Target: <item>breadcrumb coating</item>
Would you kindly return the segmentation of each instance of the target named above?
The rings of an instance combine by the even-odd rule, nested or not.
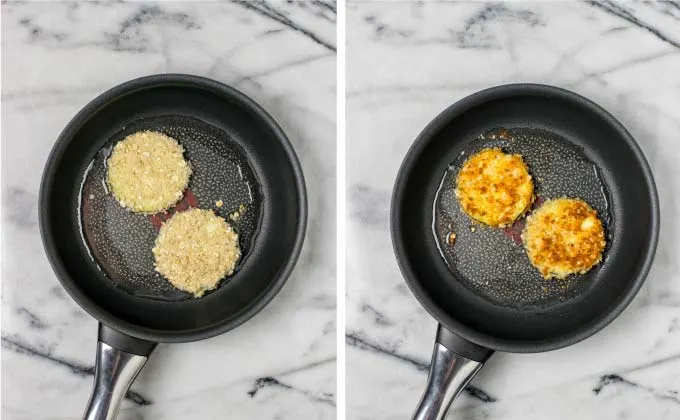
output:
[[[107,183],[110,190],[121,206],[135,212],[151,214],[166,210],[179,201],[188,185],[190,176],[192,172],[190,164],[185,160],[183,155],[184,149],[177,141],[161,133],[150,131],[144,131],[130,135],[115,145],[107,162]]]
[[[233,229],[224,219],[216,215],[212,211],[193,208],[176,214],[162,226],[152,251],[155,259],[155,269],[177,288],[192,293],[196,297],[200,297],[207,291],[215,289],[221,280],[226,276],[232,275],[241,255],[237,233]]]
[[[547,201],[527,218],[527,223],[522,234],[522,239],[530,261],[539,271],[545,279],[555,278],[563,279],[572,274],[584,274],[601,261],[606,242],[603,224],[597,215],[597,211],[581,199],[561,198]]]
[[[490,148],[481,151],[471,156],[464,164],[457,176],[455,193],[464,212],[474,219],[484,224],[494,227],[507,227],[528,210],[534,200],[534,185],[526,164],[521,156],[517,154],[506,154],[499,148]]]

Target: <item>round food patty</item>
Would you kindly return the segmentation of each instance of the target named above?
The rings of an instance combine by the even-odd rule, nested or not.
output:
[[[561,198],[547,201],[527,218],[527,224],[522,234],[522,238],[530,261],[546,279],[554,278],[562,279],[574,273],[584,274],[601,261],[605,243],[605,235],[603,225],[594,209],[584,201],[579,199]]]
[[[155,269],[177,288],[192,293],[196,297],[201,297],[205,292],[215,288],[221,279],[232,274],[241,255],[238,240],[238,235],[224,219],[216,215],[212,211],[192,208],[186,211],[177,213],[162,226],[152,251],[155,259]]]
[[[474,219],[487,225],[495,227],[505,227],[510,225],[528,209],[533,201],[534,186],[526,164],[520,155],[503,153],[500,148],[489,148],[481,151],[471,156],[464,164],[457,176],[455,193],[465,213]]]
[[[143,131],[131,135],[116,144],[107,162],[107,179],[110,190],[121,206],[125,207],[135,212],[148,213],[156,213],[167,209],[180,200],[188,184],[192,169],[183,156],[184,149],[177,141],[161,133],[150,131]]]

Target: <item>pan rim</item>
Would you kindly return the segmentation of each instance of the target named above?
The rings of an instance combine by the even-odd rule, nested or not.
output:
[[[260,312],[279,292],[293,271],[301,252],[306,232],[308,213],[308,206],[306,186],[300,162],[290,141],[282,129],[272,116],[255,101],[237,89],[212,79],[196,75],[175,73],[160,73],[136,78],[115,86],[100,94],[86,104],[69,122],[62,131],[53,146],[47,158],[41,180],[39,196],[39,224],[42,242],[51,266],[61,284],[78,305],[100,322],[123,333],[136,338],[157,342],[185,342],[201,340],[221,334],[239,326]],[[100,307],[78,287],[57,252],[57,242],[51,232],[47,203],[52,191],[51,180],[58,169],[67,147],[73,137],[94,114],[125,95],[141,90],[173,85],[201,89],[235,101],[255,114],[257,119],[271,131],[281,144],[291,165],[299,198],[297,204],[299,214],[293,247],[271,286],[262,293],[257,300],[252,302],[231,319],[188,332],[162,330],[139,326],[119,318],[115,314]]]
[[[493,350],[516,353],[530,353],[554,350],[579,342],[600,331],[622,313],[630,303],[643,285],[655,257],[660,227],[660,208],[657,188],[648,162],[639,145],[628,131],[613,115],[591,100],[571,91],[556,86],[533,83],[514,83],[495,86],[477,92],[463,98],[448,107],[437,115],[418,135],[406,154],[397,174],[390,205],[390,228],[393,247],[399,268],[409,288],[419,302],[431,316],[445,327],[464,339],[476,344]],[[452,317],[438,306],[421,285],[409,261],[400,230],[401,215],[399,209],[405,193],[405,182],[420,155],[433,137],[446,125],[472,108],[486,102],[518,95],[531,95],[555,97],[576,104],[602,119],[618,132],[634,154],[644,175],[643,180],[648,189],[651,208],[651,215],[649,237],[645,246],[646,254],[639,268],[639,273],[629,289],[597,322],[589,324],[567,336],[550,338],[538,341],[527,341],[503,339],[475,330]]]

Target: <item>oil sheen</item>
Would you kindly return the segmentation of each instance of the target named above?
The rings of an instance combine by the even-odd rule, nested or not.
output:
[[[534,208],[549,198],[569,197],[583,199],[596,210],[608,233],[608,225],[612,222],[609,209],[607,188],[596,167],[577,146],[556,134],[544,130],[523,128],[497,128],[469,141],[460,155],[456,157],[442,176],[433,207],[433,223],[432,230],[441,255],[452,273],[465,287],[484,299],[498,305],[517,308],[547,308],[579,295],[590,283],[594,269],[584,275],[574,275],[560,281],[543,279],[538,271],[531,265],[521,242],[520,236],[526,220],[523,216],[513,225],[503,229],[484,226],[476,222],[463,212],[455,195],[455,184],[458,171],[469,156],[486,148],[499,147],[506,153],[520,154],[527,164],[533,178],[535,195]],[[455,232],[455,241],[451,241],[451,234]]]

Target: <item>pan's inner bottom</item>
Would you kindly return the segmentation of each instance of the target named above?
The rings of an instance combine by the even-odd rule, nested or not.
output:
[[[433,230],[441,255],[458,281],[479,296],[495,304],[519,309],[542,307],[546,308],[575,297],[588,289],[597,266],[584,275],[570,276],[563,280],[545,280],[531,264],[521,243],[520,235],[526,219],[522,218],[509,228],[501,229],[484,226],[474,221],[462,211],[454,192],[457,173],[469,156],[489,147],[500,147],[504,152],[521,154],[528,165],[534,181],[536,199],[534,208],[547,199],[566,197],[583,199],[596,209],[607,231],[611,222],[609,213],[607,191],[595,165],[587,159],[576,146],[557,135],[544,130],[520,128],[509,129],[499,128],[485,133],[465,145],[463,150],[444,173],[435,201]],[[449,241],[450,232],[456,233],[455,241]]]
[[[110,139],[94,158],[84,176],[80,199],[80,220],[82,234],[94,260],[116,286],[136,296],[162,300],[175,301],[193,298],[191,294],[177,289],[155,271],[152,250],[160,225],[175,212],[191,207],[211,209],[228,221],[238,233],[242,257],[236,269],[240,267],[247,258],[258,228],[261,212],[262,196],[255,176],[244,151],[229,134],[218,128],[195,118],[179,116],[161,116],[142,119],[126,125]],[[177,140],[185,148],[185,158],[191,163],[193,171],[188,187],[182,200],[174,207],[166,212],[153,215],[134,213],[123,208],[107,190],[106,181],[106,162],[114,144],[131,134],[146,130],[161,132]],[[230,281],[225,279],[220,286]]]

